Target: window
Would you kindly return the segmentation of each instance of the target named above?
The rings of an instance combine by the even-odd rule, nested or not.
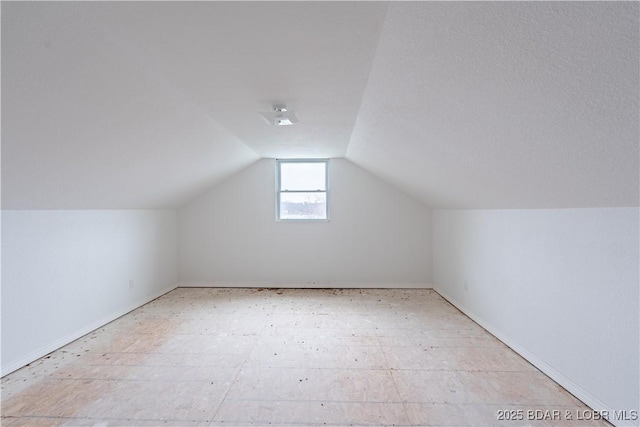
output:
[[[307,220],[316,221],[328,221],[328,207],[327,186],[328,180],[327,171],[328,159],[308,159],[303,160],[277,160],[277,219],[284,221],[290,220],[303,221]]]

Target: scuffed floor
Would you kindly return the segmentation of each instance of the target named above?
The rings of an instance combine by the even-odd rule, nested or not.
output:
[[[550,425],[610,425],[602,421],[576,420],[576,416],[589,417],[590,409],[430,290],[383,290],[197,289],[179,288],[16,372],[2,378],[2,426],[175,426],[180,427],[262,425],[300,426],[395,425],[431,426]]]

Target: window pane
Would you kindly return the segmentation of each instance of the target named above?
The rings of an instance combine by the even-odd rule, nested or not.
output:
[[[327,219],[327,214],[326,193],[304,193],[280,193],[280,219]]]
[[[280,164],[280,190],[283,191],[317,190],[326,191],[325,167],[326,163],[322,162],[308,163],[297,162],[291,163],[284,162]]]

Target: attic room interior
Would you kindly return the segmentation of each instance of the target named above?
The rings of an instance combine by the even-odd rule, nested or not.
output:
[[[640,33],[639,2],[154,2],[2,2],[1,312],[2,426],[75,426],[408,425],[637,426],[640,422],[639,163]]]

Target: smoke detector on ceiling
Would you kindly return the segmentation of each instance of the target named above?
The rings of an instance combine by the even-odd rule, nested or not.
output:
[[[271,112],[259,113],[269,124],[276,126],[283,126],[292,125],[298,123],[298,120],[293,111],[289,110],[285,105],[274,105]]]

